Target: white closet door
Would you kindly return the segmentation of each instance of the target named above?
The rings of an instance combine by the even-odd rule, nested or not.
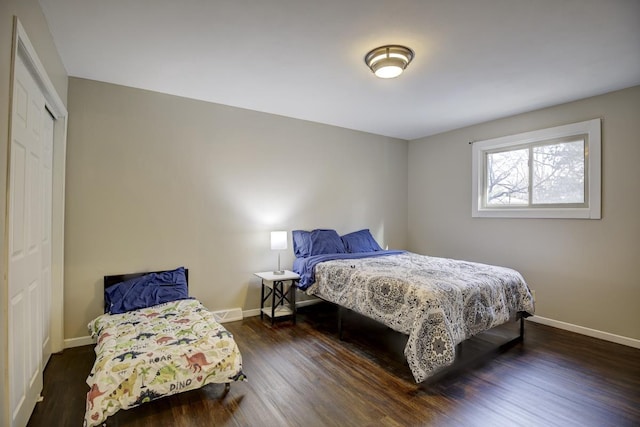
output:
[[[54,119],[48,112],[44,114],[43,132],[42,181],[42,199],[43,203],[42,216],[42,276],[42,370],[45,367],[51,355],[51,318],[52,312],[51,308],[52,282],[52,245],[51,241],[52,219],[52,191],[53,161]]]
[[[9,367],[11,426],[26,426],[42,388],[43,306],[42,262],[43,222],[44,199],[42,187],[44,120],[46,114],[44,96],[22,60],[18,54],[15,65],[12,112],[9,187],[9,216],[8,221],[9,243],[9,263],[8,267],[9,281]]]

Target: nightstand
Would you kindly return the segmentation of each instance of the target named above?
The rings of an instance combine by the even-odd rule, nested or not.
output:
[[[271,271],[265,272],[254,273],[257,277],[261,278],[261,298],[260,315],[262,320],[265,315],[270,317],[272,326],[277,317],[291,316],[294,325],[296,321],[295,292],[295,284],[299,281],[300,276],[294,272],[285,270],[284,274],[275,274]],[[271,297],[271,307],[265,307],[264,304]],[[285,306],[286,302],[290,306]]]

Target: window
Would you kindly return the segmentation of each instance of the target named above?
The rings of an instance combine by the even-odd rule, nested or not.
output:
[[[487,140],[473,143],[472,153],[473,201],[472,217],[573,218],[600,219],[600,119]]]

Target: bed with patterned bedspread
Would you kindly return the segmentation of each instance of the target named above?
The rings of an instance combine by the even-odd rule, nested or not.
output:
[[[197,299],[182,299],[119,314],[103,314],[90,322],[89,329],[93,337],[97,339],[95,364],[87,380],[89,388],[84,426],[96,426],[120,409],[128,409],[158,398],[198,388],[210,383],[228,383],[244,379],[241,355],[233,337]]]
[[[317,263],[315,267],[315,282],[307,289],[307,293],[347,308],[385,324],[393,329],[409,336],[404,353],[416,382],[422,382],[441,368],[453,363],[457,344],[470,337],[521,316],[534,315],[534,303],[530,291],[521,274],[512,269],[470,262],[405,253],[355,259],[339,259]]]

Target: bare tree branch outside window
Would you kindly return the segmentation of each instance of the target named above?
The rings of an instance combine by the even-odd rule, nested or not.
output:
[[[571,203],[584,203],[584,140],[533,147],[533,203],[538,204]]]
[[[528,198],[528,190],[529,174],[528,165],[529,149],[514,150],[487,154],[487,204],[492,205],[526,205],[529,203]]]
[[[529,178],[531,173],[531,203],[539,204],[584,203],[585,179],[585,143],[584,138],[570,141],[535,146],[500,152],[488,153],[486,157],[486,201],[487,205],[500,206],[529,205],[529,195],[530,187]]]

